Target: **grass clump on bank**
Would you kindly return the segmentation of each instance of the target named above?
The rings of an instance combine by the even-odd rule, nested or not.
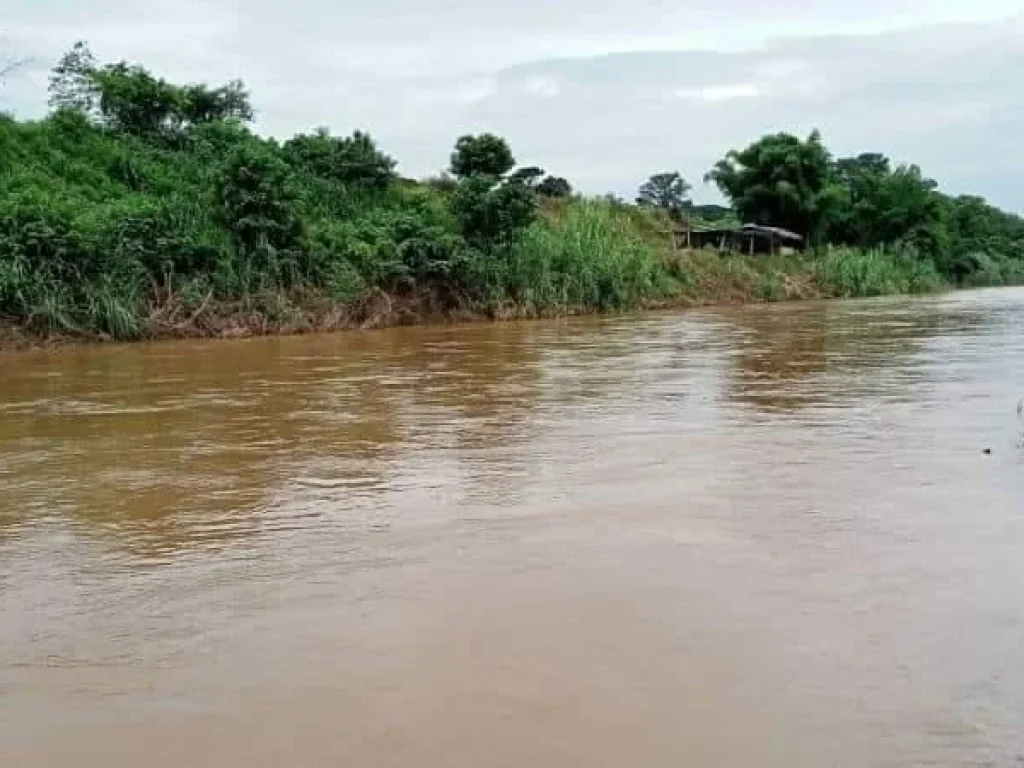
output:
[[[639,306],[675,294],[677,287],[666,270],[663,254],[636,235],[628,220],[607,203],[600,201],[577,200],[566,205],[555,215],[534,222],[510,248],[505,258],[501,293],[528,314],[542,315],[571,313],[588,310],[615,311]]]
[[[818,281],[831,295],[845,298],[878,296],[882,295],[923,293],[938,290],[946,284],[931,261],[919,258],[915,254],[902,251],[892,253],[882,249],[860,249],[847,247],[829,248],[817,261],[816,268]]]

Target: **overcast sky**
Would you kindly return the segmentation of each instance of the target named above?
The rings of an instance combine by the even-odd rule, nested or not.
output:
[[[99,60],[136,60],[172,80],[218,82],[240,76],[251,86],[259,130],[282,137],[323,124],[342,134],[359,127],[370,131],[411,177],[440,170],[458,134],[488,130],[507,136],[520,163],[541,165],[589,192],[630,194],[650,173],[677,168],[694,183],[697,199],[717,198],[700,180],[716,158],[770,130],[805,133],[818,126],[835,154],[882,150],[897,160],[917,162],[948,191],[981,193],[1010,210],[1024,210],[1024,17],[1021,0],[705,0],[515,0],[493,2],[458,0],[277,0],[0,0],[0,61],[30,55],[33,62],[0,85],[0,108],[30,117],[45,111],[47,70],[75,39],[87,39]]]

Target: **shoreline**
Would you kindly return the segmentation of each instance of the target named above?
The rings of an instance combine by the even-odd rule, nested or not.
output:
[[[507,298],[485,305],[456,293],[453,286],[439,281],[407,293],[388,293],[380,288],[345,306],[308,287],[289,291],[270,290],[241,299],[213,300],[209,295],[190,304],[180,292],[172,291],[150,299],[142,313],[141,332],[126,338],[100,332],[38,330],[12,316],[0,317],[0,354],[76,346],[141,343],[178,340],[219,340],[335,333],[403,327],[436,326],[632,314],[754,304],[939,293],[985,286],[957,285],[929,275],[917,280],[911,272],[887,273],[889,269],[906,270],[906,265],[880,253],[833,248],[822,254],[751,256],[729,252],[661,249],[653,261],[660,276],[670,276],[668,286],[655,295],[634,296],[632,303],[615,306],[555,302],[544,305]]]
[[[382,296],[375,300],[388,306],[388,311],[368,313],[366,306],[347,311],[337,308],[294,307],[295,315],[284,322],[271,323],[264,313],[238,311],[219,313],[214,311],[199,319],[202,323],[157,330],[134,339],[115,338],[104,334],[74,333],[38,333],[14,322],[0,320],[0,354],[72,347],[143,344],[152,342],[198,340],[222,341],[280,336],[318,335],[408,327],[436,327],[531,321],[549,321],[568,318],[637,315],[658,312],[681,312],[694,309],[853,298],[833,295],[815,286],[813,291],[774,298],[732,295],[697,298],[688,296],[649,301],[632,308],[621,310],[605,310],[589,307],[563,308],[556,312],[535,312],[523,307],[509,307],[486,311],[458,308],[441,310],[426,305],[425,298]]]

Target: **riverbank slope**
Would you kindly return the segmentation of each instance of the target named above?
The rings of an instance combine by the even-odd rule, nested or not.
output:
[[[491,134],[460,137],[443,174],[419,181],[400,177],[396,163],[363,131],[337,138],[323,128],[282,142],[252,132],[250,96],[239,80],[218,88],[170,83],[133,64],[97,64],[85,45],[76,45],[60,62],[51,81],[52,114],[37,122],[0,117],[0,343],[270,334],[482,318],[543,317],[671,306],[929,291],[953,284],[1003,284],[1024,279],[1024,221],[973,198],[944,196],[914,167],[894,167],[880,154],[833,160],[816,133],[805,141],[785,134],[764,137],[742,153],[730,153],[710,174],[734,207],[694,206],[687,198],[688,185],[677,172],[657,174],[640,189],[641,204],[575,195],[569,181],[517,162],[505,140]],[[815,246],[805,255],[758,257],[676,249],[671,232],[675,221],[700,225],[699,216],[713,208],[734,218],[793,227]]]

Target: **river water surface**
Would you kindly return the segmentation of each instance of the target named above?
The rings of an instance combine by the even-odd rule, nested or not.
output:
[[[0,765],[15,767],[445,766],[999,766],[1024,764],[1024,473],[1015,406],[1024,393],[1024,291],[998,290],[926,298],[780,305],[625,318],[337,334],[331,336],[61,349],[0,355]]]

